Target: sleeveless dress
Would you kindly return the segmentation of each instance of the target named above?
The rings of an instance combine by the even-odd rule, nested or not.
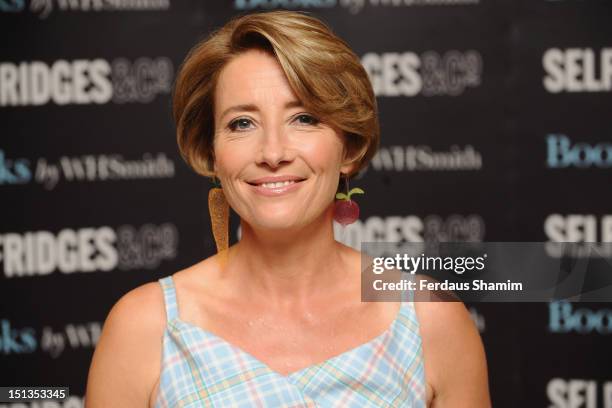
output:
[[[209,331],[181,320],[178,312],[175,288],[171,275],[159,280],[163,291],[167,318],[167,324],[163,337],[163,352],[156,408],[194,407],[341,407],[346,408],[425,407],[425,383],[421,343],[413,302],[403,302],[395,319],[386,331],[369,341],[322,362],[304,368],[285,376],[275,371],[253,356]]]

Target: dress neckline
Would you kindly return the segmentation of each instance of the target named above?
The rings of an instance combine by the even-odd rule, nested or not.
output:
[[[270,373],[281,377],[287,379],[297,376],[314,368],[331,364],[345,358],[362,350],[373,347],[384,341],[389,337],[393,337],[398,329],[399,321],[407,306],[405,302],[401,302],[399,309],[390,325],[381,333],[369,340],[317,363],[312,364],[293,371],[287,374],[283,374],[273,369],[269,365],[242,348],[230,342],[221,336],[214,333],[195,324],[182,320],[178,314],[171,321],[167,322],[167,327],[181,328],[199,333],[225,345],[240,355],[262,367]]]

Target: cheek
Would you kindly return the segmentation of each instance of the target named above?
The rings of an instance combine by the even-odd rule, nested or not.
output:
[[[214,147],[215,165],[215,169],[219,177],[230,177],[236,173],[244,164],[241,159],[245,157],[244,153],[240,150],[239,146],[232,146],[223,143],[219,143]]]
[[[329,141],[328,143],[322,144],[317,144],[311,147],[308,156],[310,159],[310,165],[315,172],[319,174],[317,192],[319,198],[329,203],[333,202],[338,186],[341,168],[342,152],[343,144]]]
[[[330,135],[324,135],[321,139],[328,138],[324,142],[318,141],[311,143],[306,143],[300,147],[302,151],[308,159],[312,167],[316,170],[335,173],[339,172],[341,165],[343,146],[339,140],[335,140],[334,136]]]
[[[226,199],[230,207],[236,211],[237,207],[240,203],[240,201],[235,199],[237,195],[236,187],[232,181],[235,180],[237,174],[239,174],[241,167],[240,163],[237,159],[238,156],[234,150],[230,148],[217,147],[214,149],[215,159],[215,172],[217,177],[221,183]]]
[[[240,143],[225,143],[221,142],[216,144],[214,149],[215,159],[215,171],[220,181],[225,193],[227,200],[232,208],[236,208],[240,201],[235,198],[239,195],[239,184],[237,181],[240,177],[244,169],[253,161],[250,153],[252,150]]]

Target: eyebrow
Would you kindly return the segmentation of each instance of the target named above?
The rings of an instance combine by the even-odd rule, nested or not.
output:
[[[250,112],[259,111],[258,107],[253,104],[239,104],[241,105],[236,105],[228,108],[223,112],[220,118],[224,118],[228,113],[240,111],[241,112],[245,111]],[[297,107],[303,107],[303,103],[297,100],[293,100],[286,103],[284,107],[286,109]]]

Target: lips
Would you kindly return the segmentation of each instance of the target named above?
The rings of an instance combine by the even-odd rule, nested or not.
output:
[[[295,183],[295,181],[285,180],[287,181],[275,182],[271,182],[258,184],[258,186],[260,186],[266,188],[279,188],[287,186],[291,184]]]
[[[267,196],[277,196],[294,191],[301,186],[301,182],[307,179],[301,177],[290,175],[284,175],[282,176],[274,176],[264,177],[248,181],[247,183],[251,185],[257,193]]]
[[[267,188],[279,188],[293,183],[297,183],[305,180],[305,178],[297,176],[291,175],[282,175],[280,176],[271,176],[263,177],[247,181],[247,183],[256,186],[261,186]]]

